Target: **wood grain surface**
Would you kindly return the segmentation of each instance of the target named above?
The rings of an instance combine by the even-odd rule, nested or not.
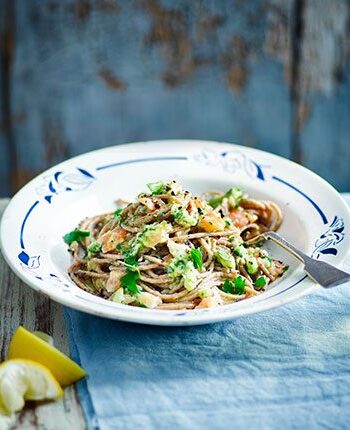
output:
[[[22,325],[30,330],[40,330],[48,333],[53,337],[55,346],[64,352],[69,354],[69,348],[62,306],[37,293],[26,285],[15,276],[5,262],[0,251],[0,362],[6,358],[8,345],[11,337],[18,325]],[[75,387],[66,387],[63,399],[56,402],[43,403],[39,404],[32,402],[28,403],[23,411],[18,417],[15,429],[22,430],[32,430],[36,429],[45,430],[81,430],[86,428],[85,422]],[[0,217],[8,201],[0,198]]]
[[[235,142],[273,152],[293,159],[314,170],[342,191],[350,188],[350,146],[347,141],[350,131],[350,2],[346,0],[151,0],[34,0],[25,2],[18,0],[0,0],[0,195],[9,195],[40,171],[70,156],[105,146],[140,140],[167,138],[199,138]]]

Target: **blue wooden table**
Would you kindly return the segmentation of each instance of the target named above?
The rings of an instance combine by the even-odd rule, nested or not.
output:
[[[104,146],[140,140],[167,138],[199,138],[236,142],[274,152],[302,163],[323,176],[340,190],[348,190],[350,183],[350,146],[348,140],[350,133],[350,71],[349,64],[350,46],[349,27],[350,3],[346,0],[196,0],[191,2],[183,0],[34,0],[25,2],[18,0],[0,0],[0,155],[0,195],[9,195],[40,171],[70,156]]]

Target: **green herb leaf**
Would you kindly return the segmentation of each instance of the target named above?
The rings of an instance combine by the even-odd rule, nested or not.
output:
[[[225,197],[229,200],[230,206],[234,207],[234,208],[238,206],[241,201],[243,197],[243,195],[242,191],[238,188],[230,188],[224,195],[216,197],[214,197],[208,201],[209,205],[215,208],[222,204],[222,203]]]
[[[132,255],[128,255],[124,260],[124,264],[127,269],[131,271],[133,271],[137,270],[138,264],[137,257],[136,257]]]
[[[253,275],[257,273],[259,268],[258,263],[256,258],[252,256],[249,256],[246,261],[246,266],[247,270],[250,275]]]
[[[226,279],[222,287],[222,291],[229,294],[234,294],[234,284],[230,281],[227,279]]]
[[[173,216],[176,223],[181,225],[185,227],[189,227],[194,226],[197,224],[199,218],[198,215],[198,211],[190,213],[188,213],[190,212],[178,204],[174,204],[171,208],[171,212]]]
[[[234,280],[235,292],[236,294],[240,294],[238,295],[244,294],[245,282],[244,278],[241,276],[237,276]]]
[[[102,246],[103,245],[95,241],[90,244],[87,249],[89,254],[95,254],[101,251]]]
[[[218,248],[215,254],[215,256],[222,266],[228,268],[235,268],[235,260],[233,256],[231,255],[229,251],[223,248]]]
[[[114,217],[118,222],[119,226],[120,225],[123,219],[122,217],[122,213],[123,209],[121,208],[119,208],[114,211]]]
[[[152,183],[148,183],[147,186],[150,190],[151,191],[151,195],[157,195],[162,194],[165,192],[166,184],[162,183],[164,182],[159,181],[159,182]]]
[[[198,269],[202,269],[203,265],[202,253],[200,249],[194,249],[191,249],[190,256],[190,258],[193,263],[195,268]]]
[[[173,277],[182,276],[186,268],[186,261],[182,259],[180,259],[174,258],[167,269],[167,273],[171,274]]]
[[[266,284],[266,279],[263,277],[259,277],[255,282],[255,284],[254,282],[255,287],[261,288],[265,286]]]
[[[242,257],[246,254],[246,252],[245,247],[241,244],[235,248],[234,251],[237,256]]]
[[[81,230],[76,228],[76,229],[64,235],[63,238],[64,242],[69,245],[74,241],[79,242],[85,237],[91,236],[89,231]]]
[[[222,204],[224,198],[224,194],[223,196],[214,197],[212,198],[208,201],[209,205],[213,207],[214,208],[218,207],[221,203]]]
[[[289,268],[289,266],[287,265],[282,268],[283,271],[287,271]]]
[[[233,281],[233,282],[228,279],[226,279],[222,287],[222,291],[223,291],[229,294],[236,294],[240,295],[244,294],[245,282],[244,278],[240,276],[237,276]]]
[[[137,282],[140,278],[140,274],[136,271],[137,272],[133,271],[132,272],[128,272],[127,274],[120,278],[120,283],[122,287],[126,288],[129,292],[131,295],[137,294],[142,292],[142,290],[137,284]]]

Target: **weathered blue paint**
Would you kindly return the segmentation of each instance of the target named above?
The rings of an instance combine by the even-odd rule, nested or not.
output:
[[[288,157],[293,155],[293,113],[290,87],[285,78],[286,66],[266,48],[268,31],[274,31],[269,21],[270,3],[282,11],[287,31],[282,36],[276,29],[276,37],[288,38],[293,0],[288,2],[232,1],[136,1],[122,2],[94,0],[81,2],[77,0],[45,1],[34,0],[30,2],[15,1],[15,43],[11,73],[11,115],[23,118],[12,125],[21,179],[25,178],[70,156],[105,146],[141,140],[169,138],[200,138],[233,142],[255,147]],[[350,85],[345,81],[333,95],[313,97],[310,107],[310,116],[300,130],[302,161],[342,190],[350,189],[350,173],[346,162],[350,159],[350,145],[347,146]],[[0,196],[9,192],[8,172],[4,173],[0,163]],[[288,64],[290,53],[286,47],[284,61]]]
[[[303,162],[310,168],[318,173],[322,176],[338,189],[345,191],[350,189],[350,73],[344,81],[340,83],[335,94],[330,97],[318,97],[313,103],[313,109],[310,120],[306,123],[301,133],[303,152]]]

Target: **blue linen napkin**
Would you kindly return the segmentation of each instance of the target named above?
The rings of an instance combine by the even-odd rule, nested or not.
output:
[[[107,320],[69,309],[65,311],[73,357],[86,369],[90,377],[78,383],[78,391],[91,429],[191,429],[294,429],[344,429],[350,426],[350,283],[327,291],[323,290],[280,308],[226,322],[203,326],[181,328],[144,326]],[[345,267],[350,270],[350,258]],[[350,205],[350,194],[347,198]]]

